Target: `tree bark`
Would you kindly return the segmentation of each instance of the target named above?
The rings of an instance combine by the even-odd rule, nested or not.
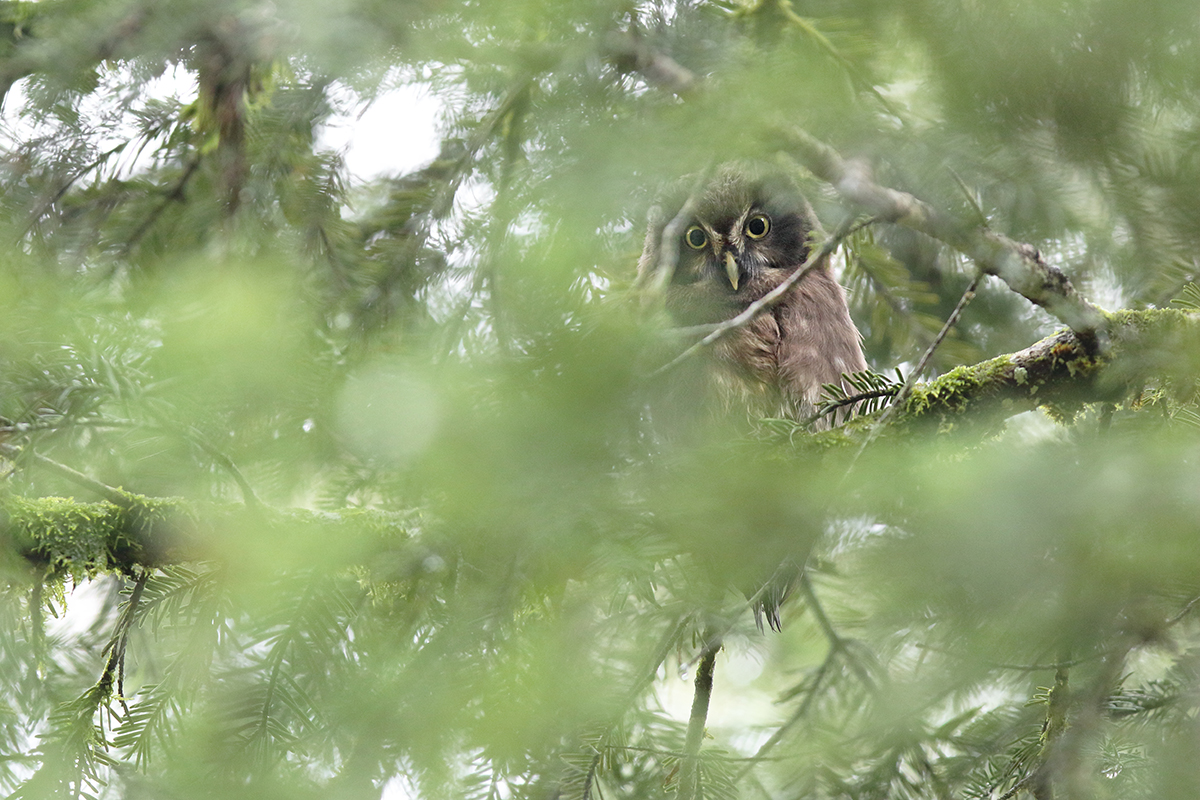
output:
[[[713,630],[705,632],[705,643],[699,659],[694,685],[694,695],[685,742],[683,759],[680,768],[677,795],[682,800],[701,800],[703,793],[699,764],[699,755],[705,733],[708,711],[711,697],[716,655],[723,645]]]

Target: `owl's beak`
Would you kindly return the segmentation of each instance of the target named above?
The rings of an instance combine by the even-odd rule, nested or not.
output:
[[[739,278],[739,269],[732,253],[727,251],[725,254],[725,270],[728,278],[734,291],[738,290]]]

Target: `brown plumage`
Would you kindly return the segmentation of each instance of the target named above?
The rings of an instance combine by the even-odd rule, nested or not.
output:
[[[666,205],[651,224],[639,265],[639,280],[648,287],[674,256],[674,268],[665,290],[665,304],[676,325],[693,325],[726,321],[777,286],[804,263],[811,249],[810,234],[820,229],[810,206],[791,182],[779,176],[758,176],[728,167],[717,174],[693,201],[695,211],[683,220],[673,240],[664,242],[663,230],[685,205],[686,196]],[[713,346],[707,369],[710,393],[725,413],[743,409],[750,417],[777,416],[805,419],[821,395],[821,384],[840,382],[842,374],[866,369],[858,332],[848,313],[844,292],[832,276],[826,259],[791,288],[782,301],[743,327],[727,334]]]

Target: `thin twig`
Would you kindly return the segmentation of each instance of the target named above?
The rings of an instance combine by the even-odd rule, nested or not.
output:
[[[45,630],[43,613],[44,593],[44,583],[40,575],[33,583],[31,590],[29,602],[31,629],[30,636],[33,647],[39,677],[43,677],[42,673],[46,656]]]
[[[1013,290],[1059,319],[1074,331],[1090,351],[1104,351],[1108,344],[1106,333],[1107,321],[1103,311],[1079,294],[1063,272],[1045,261],[1040,252],[1031,245],[1014,241],[983,226],[965,224],[939,211],[929,204],[908,193],[882,186],[874,181],[864,163],[846,160],[833,148],[804,131],[790,125],[772,130],[772,137],[797,156],[813,174],[829,183],[844,197],[864,207],[882,219],[900,224],[940,240],[973,259],[983,272],[998,277]]]
[[[110,644],[116,659],[117,699],[128,717],[129,709],[125,701],[124,691],[125,663],[129,632],[151,570],[143,567],[132,591],[128,602],[114,632],[113,644]]]
[[[673,278],[678,259],[678,248],[675,246],[682,228],[691,217],[697,205],[701,190],[711,174],[712,165],[710,161],[697,175],[681,208],[662,230],[658,247],[659,258],[654,266],[653,276],[647,290],[649,297],[656,298],[662,297],[668,285]]]
[[[903,120],[901,113],[859,70],[810,20],[800,16],[796,13],[790,0],[778,0],[777,6],[788,21],[810,38],[845,70],[853,82],[876,98],[886,112],[890,114],[898,120]]]
[[[1010,800],[1020,792],[1026,788],[1032,780],[1036,777],[1037,773],[1032,773],[1019,780],[1011,789],[1000,796],[997,800]]]
[[[601,762],[603,752],[601,748],[622,749],[637,749],[635,748],[612,748],[604,743],[612,731],[619,724],[625,713],[625,709],[633,705],[647,686],[654,681],[660,667],[675,646],[688,619],[688,615],[680,615],[669,626],[660,640],[653,654],[626,693],[626,700],[621,706],[621,711],[604,728],[598,743],[600,747],[593,747],[595,752],[586,774],[583,786],[583,799],[589,800]]]
[[[332,272],[340,288],[344,291],[349,290],[350,286],[346,276],[346,270],[335,250],[324,225],[317,224],[316,228],[323,250]]]
[[[198,153],[188,163],[183,173],[172,189],[165,196],[133,233],[123,247],[124,251],[127,255],[150,229],[169,205],[174,202],[182,199],[185,187],[201,163],[201,157]]]
[[[797,709],[772,735],[755,753],[734,779],[739,783],[756,764],[767,759],[770,752],[776,747],[791,728],[808,714],[816,698],[827,675],[830,671],[836,658],[842,653],[842,649],[831,645],[825,657],[816,672],[805,696]]]
[[[1067,660],[1045,663],[1023,664],[983,661],[983,665],[990,669],[1005,670],[1024,672],[1051,671],[1080,665],[1106,657],[1108,651],[1100,651],[1091,655]],[[922,650],[949,656],[962,658],[961,654],[949,649],[923,643],[916,643],[916,647]]]
[[[811,581],[806,572],[801,574],[798,584],[805,596],[808,606],[829,644],[829,648],[824,659],[817,670],[801,704],[788,720],[782,724],[758,750],[751,759],[752,763],[743,768],[735,780],[740,781],[749,771],[755,763],[766,759],[767,755],[778,745],[789,730],[798,722],[808,714],[821,688],[822,684],[839,656],[849,652],[844,638],[837,633],[815,594]],[[866,686],[874,686],[873,682],[865,672],[855,669],[860,679]]]
[[[851,461],[846,472],[847,476],[854,468],[862,454],[877,437],[897,410],[903,407],[912,391],[920,375],[924,372],[936,350],[958,320],[966,306],[974,296],[981,277],[976,275],[966,289],[934,340],[924,353],[917,366],[908,376],[893,401],[884,411],[877,421],[871,426]]]
[[[800,579],[800,586],[818,623],[831,646],[844,649],[844,639],[837,633],[816,596],[810,580],[807,574],[803,574]]]
[[[627,706],[632,704],[647,686],[654,681],[660,667],[667,658],[679,639],[681,633],[685,626],[687,617],[685,615],[676,619],[664,634],[653,654],[638,678],[631,687],[627,695]]]
[[[124,698],[124,669],[128,634],[142,595],[150,570],[144,567],[135,584],[129,600],[118,619],[108,643],[103,651],[107,656],[104,667],[95,687],[104,691],[100,698],[111,699],[115,683],[117,700],[128,717],[129,710]]]
[[[919,376],[924,373],[935,352],[951,330],[957,323],[959,318],[967,305],[974,297],[981,279],[977,274],[972,280],[933,341],[925,351],[917,366],[909,376],[897,397],[897,401],[901,403],[906,400]]]
[[[220,466],[224,468],[238,485],[247,507],[264,507],[265,505],[229,456],[211,444],[193,427],[184,427],[158,417],[158,426],[149,426],[129,420],[98,418],[78,420],[73,421],[73,425],[80,427],[132,429],[150,432],[155,431],[180,437],[192,443],[208,455]],[[37,430],[57,430],[59,426],[33,423],[8,426],[10,429],[24,433]]]
[[[207,442],[197,434],[186,431],[179,432],[191,441],[225,469],[237,484],[242,495],[244,504],[249,508],[265,508],[265,504],[257,495],[247,480],[229,456]]]
[[[73,175],[63,182],[62,186],[53,195],[30,214],[28,224],[23,232],[22,238],[32,232],[42,218],[69,190],[78,180],[102,164],[115,154],[123,150],[128,146],[129,142],[124,142],[104,152],[91,162],[82,167]]]
[[[1178,623],[1200,603],[1200,595],[1189,601],[1179,612],[1166,620],[1165,624],[1168,628]]]
[[[35,452],[31,452],[27,455],[37,464],[60,475],[73,483],[88,489],[105,498],[119,507],[128,508],[130,504],[130,496],[120,489],[109,486],[78,471],[68,466]],[[0,452],[13,456],[23,453],[23,449],[12,445],[0,444]]]
[[[615,750],[628,751],[675,758],[683,758],[686,754],[683,752],[666,750],[659,748],[644,747],[627,745],[611,748]],[[728,762],[733,763],[754,761],[754,758],[750,756],[738,757],[723,756],[720,757],[723,762]]]

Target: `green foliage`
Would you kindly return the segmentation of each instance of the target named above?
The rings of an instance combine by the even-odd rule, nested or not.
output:
[[[1195,255],[1200,245],[1200,49],[1194,5],[1181,0],[1019,3],[674,0],[460,3],[62,0],[0,3],[0,233],[10,238],[0,266],[0,786],[9,797],[682,798],[680,776],[696,763],[704,798],[1195,797],[1196,791],[1200,406]],[[796,163],[777,125],[799,126],[855,160],[880,184],[911,193],[963,224],[1027,242],[1111,314],[1113,352],[1054,351],[1043,363],[1072,393],[1047,399],[1044,376],[1012,359],[1059,325],[998,280],[974,284],[975,266],[946,244],[880,218],[855,231],[834,257],[872,368],[826,389],[817,414],[841,427],[816,433],[801,420],[688,419],[674,430],[646,410],[676,374],[653,375],[686,345],[650,320],[631,290],[647,211],[661,187],[730,159],[755,161],[793,174],[830,232],[861,213]],[[397,87],[420,88],[440,101],[440,156],[401,175],[352,176],[322,131]],[[868,432],[921,359],[960,300],[966,305],[927,365],[941,377],[915,389],[902,410],[937,415],[942,435],[914,426],[878,438]],[[689,730],[692,675],[714,636],[723,643],[708,715]],[[1016,394],[983,396],[1002,378],[1053,412],[1014,415]]]
[[[895,381],[881,374],[867,370],[846,375],[844,384],[823,384],[822,389],[822,400],[818,405],[815,413],[820,418],[845,409],[847,418],[851,414],[871,414],[887,405],[890,399],[897,395],[904,383],[903,375],[897,370]]]

